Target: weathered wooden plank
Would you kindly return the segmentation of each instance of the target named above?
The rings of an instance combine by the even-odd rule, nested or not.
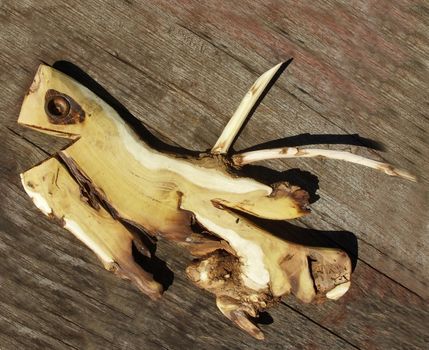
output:
[[[83,62],[88,71],[107,86],[115,86],[115,96],[123,93],[123,101],[132,112],[154,128],[183,146],[196,149],[207,148],[215,141],[225,121],[232,112],[249,84],[257,75],[253,70],[266,68],[252,67],[257,61],[260,67],[269,60],[256,59],[249,48],[231,44],[231,48],[252,57],[245,67],[227,54],[183,27],[172,24],[172,19],[155,8],[126,6],[93,16],[92,9],[97,4],[89,4],[86,12],[69,9],[71,15],[61,23],[65,31],[72,30],[74,23],[89,15],[91,20],[82,24],[89,36],[84,42],[79,38],[69,42],[59,34],[55,42],[55,52],[41,43],[45,59],[69,58],[73,61]],[[312,227],[332,228],[340,221],[343,229],[355,232],[369,253],[361,256],[368,263],[421,295],[427,296],[427,277],[423,276],[421,266],[427,266],[427,256],[421,252],[429,245],[425,237],[427,217],[425,183],[414,185],[372,174],[369,170],[334,162],[292,160],[287,162],[268,163],[280,171],[287,166],[301,166],[319,175],[321,200],[313,205],[314,213],[305,222]],[[246,147],[271,138],[281,138],[286,134],[312,132],[317,134],[349,132],[356,129],[354,124],[346,123],[341,127],[322,109],[310,108],[293,95],[297,93],[279,80],[279,89],[274,88],[243,134],[239,146]],[[428,151],[422,131],[416,127],[415,144],[399,142],[407,131],[398,126],[388,134],[377,132],[377,137],[389,146],[388,160],[394,163],[407,163],[396,148],[416,147],[422,155]],[[118,23],[122,24],[121,39],[114,27],[100,33],[103,23]],[[48,30],[57,24],[41,12],[36,13]],[[140,15],[133,23],[121,21],[133,10],[138,10]],[[294,117],[297,122],[284,124],[281,117],[285,112]],[[182,22],[186,20],[187,9],[178,6]],[[257,17],[254,24],[274,35]],[[259,137],[268,124],[270,128],[265,139]],[[135,42],[133,30],[141,33],[141,40]],[[415,164],[420,163],[418,154],[411,152]],[[297,85],[293,70],[287,78]],[[297,60],[291,68],[304,69]],[[304,46],[299,52],[307,54],[310,49]],[[183,118],[191,123],[192,129],[184,125]],[[361,126],[372,132],[366,121]],[[237,91],[235,99],[229,91]],[[379,94],[372,97],[381,99],[384,95]],[[335,108],[330,100],[331,114]],[[351,82],[343,76],[345,85]],[[384,122],[385,126],[390,128],[390,122]],[[315,56],[313,60],[327,58]],[[358,202],[349,198],[362,198]],[[151,15],[157,11],[158,17]],[[207,128],[207,120],[212,123]],[[381,213],[374,217],[373,212]]]
[[[319,161],[268,162],[277,170],[298,166],[318,175],[321,199],[313,205],[314,214],[303,222],[306,226],[326,230],[348,230],[358,235],[360,259],[406,287],[402,287],[360,262],[354,275],[356,288],[351,290],[350,299],[320,307],[295,305],[292,298],[287,304],[305,314],[301,318],[290,310],[279,308],[273,315],[277,322],[263,329],[268,337],[267,348],[312,347],[334,348],[348,345],[305,318],[311,319],[359,347],[410,348],[423,345],[427,305],[415,298],[406,288],[422,295],[427,295],[427,207],[428,164],[423,159],[429,152],[427,140],[428,120],[425,108],[428,51],[427,24],[423,22],[424,4],[402,2],[383,10],[384,2],[360,7],[331,2],[289,4],[285,2],[226,4],[211,9],[209,4],[129,3],[101,6],[99,1],[66,4],[42,1],[22,6],[9,1],[0,9],[2,58],[0,105],[7,117],[3,122],[21,133],[14,125],[22,96],[34,73],[36,60],[51,62],[61,59],[75,62],[95,78],[142,120],[169,140],[192,149],[210,148],[249,85],[262,72],[282,58],[292,55],[297,59],[261,106],[236,146],[245,148],[264,141],[302,133],[327,134],[348,133],[376,139],[387,146],[386,159],[415,171],[422,179],[421,185],[412,185],[344,164]],[[152,306],[128,285],[102,273],[94,258],[66,233],[44,222],[21,193],[15,177],[19,170],[13,146],[2,152],[2,172],[12,184],[6,193],[12,193],[8,202],[10,219],[2,220],[3,238],[8,236],[7,257],[13,248],[15,258],[6,267],[27,264],[16,275],[7,273],[7,290],[0,297],[2,311],[2,342],[12,348],[20,341],[25,345],[61,348],[63,339],[78,348],[118,347],[179,348],[192,343],[205,347],[242,346],[251,344],[218,315],[210,297],[188,287],[180,272],[164,303]],[[168,245],[164,253],[169,264],[182,271],[187,258]],[[51,153],[62,144],[27,132],[25,136]],[[24,168],[32,166],[37,158],[28,150],[19,162]],[[48,282],[66,289],[58,298],[54,287],[45,292]],[[29,219],[18,216],[23,207],[33,215]],[[187,320],[189,331],[176,324],[176,319]],[[48,328],[59,327],[60,341]],[[14,142],[27,149],[18,137]],[[71,264],[78,271],[69,275]],[[47,275],[52,265],[60,267]],[[189,295],[183,307],[179,300]],[[48,243],[41,246],[41,236]],[[16,291],[23,284],[27,289]]]

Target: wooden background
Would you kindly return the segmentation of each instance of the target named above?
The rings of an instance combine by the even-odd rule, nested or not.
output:
[[[0,161],[0,349],[422,349],[428,346],[429,185],[429,86],[429,6],[425,0],[307,1],[95,1],[0,0]],[[183,271],[190,257],[171,244],[161,242],[157,253],[174,273],[174,281],[160,302],[152,302],[125,281],[121,281],[103,269],[94,255],[70,234],[42,216],[23,191],[17,175],[64,146],[66,142],[16,126],[21,101],[41,60],[71,73],[83,70],[165,142],[198,151],[211,147],[248,88],[259,75],[283,59],[295,59],[260,106],[234,147],[238,150],[275,140],[275,145],[327,144],[331,148],[348,149],[407,168],[419,176],[419,184],[385,176],[366,168],[329,160],[294,160],[267,162],[263,165],[279,171],[275,176],[301,185],[313,194],[312,215],[282,227],[310,243],[337,242],[357,260],[351,291],[338,301],[319,305],[301,305],[291,296],[275,309],[262,319],[267,340],[261,344],[234,327],[215,307],[213,297],[187,282]]]

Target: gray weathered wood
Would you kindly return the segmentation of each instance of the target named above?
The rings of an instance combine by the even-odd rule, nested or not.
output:
[[[56,140],[15,126],[21,100],[40,60],[50,63],[60,60],[72,61],[95,79],[136,116],[165,140],[195,150],[211,147],[245,92],[256,77],[280,60],[293,56],[295,60],[261,105],[236,143],[236,150],[298,134],[356,134],[385,144],[386,153],[355,148],[359,152],[403,166],[419,175],[421,183],[413,184],[348,164],[317,160],[294,160],[270,162],[264,164],[280,171],[298,167],[319,176],[319,200],[312,205],[313,214],[300,222],[307,227],[328,231],[351,231],[358,237],[359,259],[350,293],[338,302],[321,306],[296,304],[292,298],[285,299],[285,305],[271,312],[276,322],[263,327],[267,337],[266,348],[420,348],[427,342],[425,324],[429,321],[427,303],[418,296],[428,298],[428,192],[429,156],[427,102],[428,61],[429,55],[427,13],[424,2],[363,2],[361,6],[338,2],[271,2],[209,3],[129,2],[108,4],[96,0],[87,2],[30,1],[25,5],[9,0],[0,3],[0,85],[0,108],[3,113],[2,130],[0,185],[4,197],[1,204],[0,261],[0,348],[184,348],[192,346],[208,348],[255,348],[261,346],[233,327],[217,312],[211,297],[187,283],[183,271],[189,258],[171,244],[162,245],[159,252],[176,274],[174,282],[160,303],[152,303],[128,285],[103,271],[94,257],[70,235],[42,217],[21,189],[17,174],[44,158],[64,145],[64,140]]]

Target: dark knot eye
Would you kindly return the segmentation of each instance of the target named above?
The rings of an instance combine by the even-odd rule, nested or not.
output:
[[[54,124],[75,124],[84,121],[85,117],[85,112],[81,107],[74,99],[67,95],[51,89],[46,92],[45,97],[45,111],[47,115],[50,122]]]
[[[63,96],[57,95],[59,96],[53,96],[46,101],[46,111],[48,115],[52,118],[65,118],[68,114],[70,111],[70,104],[68,100]]]

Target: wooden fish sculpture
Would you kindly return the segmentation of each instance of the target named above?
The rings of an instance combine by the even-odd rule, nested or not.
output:
[[[130,225],[138,228],[152,240],[161,239],[170,240],[187,249],[195,259],[186,270],[188,278],[198,286],[214,294],[219,310],[239,327],[257,339],[263,339],[263,333],[249,318],[279,302],[282,297],[291,293],[305,303],[339,298],[350,288],[351,264],[349,256],[339,249],[306,246],[287,241],[256,225],[250,218],[255,217],[273,220],[295,219],[309,213],[307,192],[285,182],[267,185],[250,178],[240,176],[237,170],[243,165],[270,158],[301,157],[321,157],[345,160],[379,169],[388,174],[413,179],[411,175],[390,165],[361,157],[349,152],[317,149],[285,148],[255,151],[232,155],[228,152],[232,143],[245,120],[288,63],[284,61],[258,78],[246,95],[211,151],[189,156],[167,153],[152,148],[122,119],[115,110],[89,90],[68,76],[46,65],[41,65],[25,98],[19,116],[19,123],[39,131],[73,140],[69,146],[21,175],[23,187],[34,203],[44,214],[72,233],[96,254],[106,269],[131,282],[152,299],[158,299],[163,291],[161,285],[133,259],[132,244],[147,257],[151,256],[150,250],[138,234],[129,229]]]

